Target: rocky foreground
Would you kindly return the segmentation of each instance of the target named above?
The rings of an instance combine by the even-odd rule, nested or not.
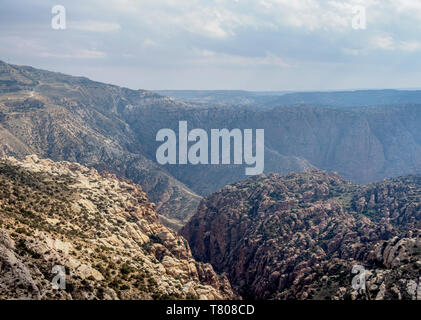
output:
[[[0,160],[0,299],[230,299],[238,297],[262,299],[421,299],[421,177],[413,176],[393,179],[365,186],[358,186],[342,180],[338,175],[316,170],[286,175],[263,175],[230,185],[203,200],[196,214],[178,235],[162,224],[153,204],[138,185],[108,173],[102,173],[75,163],[44,160],[29,155],[23,162],[10,157]],[[365,269],[366,291],[351,286],[357,275],[351,272],[356,265]],[[65,267],[65,288],[53,288],[57,267]]]
[[[415,176],[393,179],[366,186],[358,186],[344,181],[336,174],[315,170],[305,173],[284,175],[264,175],[228,186],[203,200],[196,214],[180,232],[188,239],[194,255],[198,260],[211,263],[217,272],[226,272],[233,288],[245,298],[264,299],[421,299],[421,177]],[[365,268],[366,291],[352,287],[352,280],[357,275],[351,272],[355,265]]]
[[[194,261],[186,240],[161,224],[155,209],[139,186],[110,174],[98,172],[75,163],[41,160],[34,156],[29,156],[22,163],[11,158],[0,160],[0,299],[224,299],[234,297],[226,277],[216,275],[211,265]],[[52,282],[56,275],[52,272],[54,266],[64,266],[66,272],[65,289],[53,289]]]

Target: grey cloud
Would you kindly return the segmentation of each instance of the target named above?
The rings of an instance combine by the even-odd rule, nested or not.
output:
[[[319,0],[304,1],[268,0],[208,0],[204,1],[170,0],[130,0],[90,1],[74,0],[53,1],[5,0],[0,11],[0,58],[13,63],[27,64],[77,75],[85,75],[97,80],[128,86],[132,88],[161,89],[207,89],[306,90],[419,86],[415,75],[421,67],[418,57],[421,52],[421,7],[408,1],[366,0],[368,30],[352,30],[351,25],[352,13],[349,9],[357,0],[327,2]],[[50,26],[52,5],[63,4],[67,11],[68,30],[63,31],[52,30]]]

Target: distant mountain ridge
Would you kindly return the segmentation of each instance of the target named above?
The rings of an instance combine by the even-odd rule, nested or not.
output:
[[[421,90],[375,89],[370,90],[363,90],[306,92],[270,91],[265,92],[253,91],[227,90],[158,90],[157,93],[172,97],[178,100],[190,103],[202,105],[254,107],[262,109],[284,106],[301,105],[309,105],[338,108],[351,107],[360,107],[403,104],[421,104]]]
[[[234,102],[244,93],[220,91],[214,98],[212,92],[206,92],[206,96],[216,100],[227,97],[235,99],[230,105],[207,103],[197,105],[180,101],[145,90],[133,90],[100,83],[81,77],[74,77],[24,66],[11,65],[1,62],[0,67],[0,155],[11,155],[17,157],[33,154],[55,160],[68,160],[117,174],[140,184],[151,200],[157,204],[157,209],[167,225],[178,229],[193,215],[202,197],[210,194],[230,183],[246,179],[243,166],[181,165],[163,166],[156,164],[156,150],[161,143],[156,141],[156,133],[163,128],[177,130],[179,121],[187,121],[189,130],[199,127],[208,131],[212,129],[265,129],[265,173],[279,173],[300,172],[315,168],[337,172],[346,179],[359,183],[365,183],[402,175],[421,173],[421,104],[402,104],[372,107],[321,107],[316,104],[323,100],[341,101],[341,95],[351,96],[344,105],[353,99],[354,103],[370,104],[373,100],[386,102],[407,101],[417,101],[417,93],[408,91],[409,97],[402,100],[395,98],[406,92],[391,91],[382,98],[381,91],[373,93],[374,97],[362,102],[369,93],[325,93],[304,95],[308,100],[315,100],[307,105],[282,106],[276,100],[298,97],[299,93],[276,93],[275,97],[267,93],[248,94],[252,99],[245,104]],[[256,96],[275,100],[276,104],[261,109],[254,101]]]
[[[312,92],[290,93],[278,98],[274,104],[283,105],[288,105],[307,104],[342,108],[343,107],[356,107],[390,105],[409,104],[420,104],[421,100],[421,90],[405,90],[382,89],[378,90],[363,90],[347,91],[325,92]]]
[[[180,101],[197,105],[210,106],[228,106],[245,108],[243,107],[260,108],[271,107],[272,103],[276,102],[279,96],[282,96],[288,93],[287,91],[283,92],[282,91],[272,92],[256,92],[240,90],[158,90],[153,92],[155,92],[165,96],[169,96]]]

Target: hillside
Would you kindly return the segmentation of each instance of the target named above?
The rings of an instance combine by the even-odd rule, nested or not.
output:
[[[306,104],[339,108],[369,106],[413,104],[420,104],[421,100],[421,90],[395,90],[359,90],[347,91],[325,92],[302,92],[288,93],[280,97],[274,98],[270,103],[271,106]]]
[[[36,154],[42,158],[50,158],[56,161],[66,160],[83,164],[87,166],[115,173],[120,176],[129,178],[142,185],[151,200],[157,204],[157,209],[168,225],[177,227],[193,213],[201,198],[145,156],[143,142],[138,140],[136,134],[119,115],[120,109],[133,105],[139,108],[147,108],[155,104],[168,105],[175,109],[179,104],[170,99],[143,90],[135,91],[91,81],[85,78],[74,77],[27,67],[10,65],[0,62],[0,156],[8,155],[20,158],[30,154]]]
[[[254,93],[220,91],[184,93],[180,96],[192,96],[199,105],[182,102],[144,90],[132,90],[96,82],[85,78],[69,76],[28,67],[0,63],[0,154],[21,158],[30,153],[57,161],[66,160],[114,173],[140,184],[152,202],[156,203],[158,211],[166,225],[178,230],[194,214],[201,199],[228,184],[247,178],[242,165],[221,166],[209,165],[158,165],[155,158],[157,149],[161,143],[156,141],[156,134],[160,129],[169,128],[177,132],[179,121],[187,121],[189,130],[199,128],[206,129],[265,129],[265,173],[303,172],[313,168],[338,172],[342,177],[355,183],[368,183],[392,177],[421,173],[421,105],[416,91],[364,91],[329,93],[303,93],[305,105],[286,106],[283,102],[260,108],[263,99],[283,99],[300,93],[273,93]],[[334,108],[318,106],[322,98],[333,101]],[[387,105],[375,107],[374,103]],[[344,107],[349,104],[358,107]]]
[[[285,173],[304,171],[314,167],[329,171],[335,171],[348,180],[358,183],[369,183],[392,177],[421,173],[421,105],[398,105],[383,107],[366,107],[337,109],[306,106],[282,107],[266,110],[209,107],[205,108],[180,108],[176,110],[170,110],[158,105],[153,110],[140,110],[131,112],[126,117],[128,122],[137,133],[140,141],[152,141],[144,146],[145,153],[153,157],[160,143],[154,141],[154,135],[160,128],[170,128],[177,132],[179,121],[188,121],[188,129],[201,128],[209,132],[214,128],[265,129],[265,173]],[[193,190],[203,196],[207,195],[230,183],[245,179],[244,166],[198,166],[186,165],[176,166],[164,166],[171,175],[183,182]]]
[[[157,93],[162,95],[171,97],[177,100],[196,105],[206,106],[210,106],[246,108],[271,108],[280,104],[278,102],[280,96],[287,94],[289,92],[256,92],[236,90],[158,90]]]
[[[206,105],[230,107],[256,107],[260,109],[268,109],[281,106],[304,105],[313,105],[322,107],[341,108],[405,104],[419,104],[421,101],[421,90],[400,90],[384,89],[382,90],[361,90],[314,92],[286,92],[272,91],[264,92],[229,90],[222,91],[202,90],[161,90],[156,92],[163,95],[172,97],[177,100],[199,105]]]
[[[233,286],[243,297],[257,299],[408,299],[415,298],[421,270],[421,178],[417,176],[393,179],[367,186],[358,186],[342,180],[337,174],[329,174],[323,171],[314,170],[306,173],[281,175],[263,175],[227,186],[202,201],[196,214],[181,231],[191,245],[193,254],[198,260],[211,263],[218,272],[226,272]],[[350,286],[354,276],[351,272],[354,265],[363,265],[367,271],[367,294],[360,294]],[[408,289],[415,286],[415,293]]]
[[[110,174],[98,172],[75,163],[41,160],[34,156],[29,156],[22,162],[9,158],[0,160],[0,299],[224,299],[233,297],[228,281],[224,277],[216,275],[210,265],[196,262],[193,258],[186,240],[161,224],[155,208],[138,185]],[[66,290],[54,290],[51,283],[54,276],[52,269],[57,265],[66,267]]]

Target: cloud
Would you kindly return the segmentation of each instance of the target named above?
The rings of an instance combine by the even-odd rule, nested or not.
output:
[[[110,32],[117,31],[121,29],[120,25],[118,23],[114,23],[99,21],[72,21],[68,23],[69,30],[73,30],[85,31],[94,32]]]
[[[143,40],[142,45],[147,48],[155,47],[158,46],[158,43],[155,41],[151,39],[147,38]]]
[[[199,58],[195,59],[195,63],[200,65],[203,64],[208,65],[212,64],[221,66],[236,67],[243,67],[254,68],[264,66],[283,68],[291,66],[281,58],[269,52],[267,52],[264,56],[258,57],[249,57],[216,52],[208,50],[196,50]]]
[[[66,53],[46,52],[42,52],[41,51],[40,56],[44,57],[53,58],[76,59],[95,59],[102,58],[106,57],[106,53],[102,51],[90,50],[78,50],[71,53]]]
[[[402,50],[409,52],[413,52],[420,51],[421,49],[421,42],[417,41],[409,41],[407,42],[402,42],[400,47],[401,47]]]
[[[376,36],[378,37],[374,37],[371,42],[372,46],[374,49],[393,50],[395,49],[395,43],[392,37],[388,36]]]
[[[197,88],[225,87],[245,85],[249,88],[261,88],[287,85],[290,89],[306,87],[315,90],[322,87],[345,85],[361,87],[358,79],[362,79],[373,88],[385,83],[385,75],[400,86],[399,78],[390,74],[408,72],[417,73],[404,84],[408,87],[421,71],[421,64],[417,56],[421,49],[421,1],[417,0],[194,0],[77,0],[65,2],[68,30],[58,31],[51,30],[51,7],[56,4],[54,0],[37,1],[20,0],[5,2],[0,13],[0,45],[3,57],[9,60],[59,70],[84,74],[89,66],[89,75],[105,81],[116,79],[133,87],[166,85],[170,87]],[[356,30],[352,28],[355,6],[367,7],[367,30]],[[127,70],[133,73],[130,79],[126,74]],[[120,70],[123,74],[116,74],[116,70]],[[174,84],[166,79],[174,79]],[[153,85],[148,84],[155,78]]]
[[[358,56],[362,54],[363,52],[363,50],[355,49],[346,48],[342,48],[341,50],[345,55]]]
[[[378,49],[390,51],[396,50],[400,51],[409,52],[413,52],[420,51],[421,49],[421,42],[412,40],[410,41],[398,41],[394,40],[391,36],[380,36],[373,38],[371,43],[373,49]]]
[[[169,10],[169,8],[162,8],[152,5],[150,11],[146,11],[141,20],[147,23],[149,27],[154,27],[159,20],[161,29],[165,28],[172,33],[181,33],[187,31],[190,33],[206,37],[218,39],[225,39],[236,35],[236,31],[242,28],[258,26],[258,21],[252,15],[239,13],[224,7],[216,6],[191,5],[192,2],[188,5],[183,6],[183,1],[173,10]]]
[[[273,19],[277,24],[279,26],[287,26],[312,31],[320,29],[334,29],[339,30],[350,25],[350,18],[352,11],[352,5],[347,3],[341,3],[334,1],[326,1],[308,0],[300,1],[278,0],[259,0],[261,7],[266,9],[265,14],[269,19]]]

